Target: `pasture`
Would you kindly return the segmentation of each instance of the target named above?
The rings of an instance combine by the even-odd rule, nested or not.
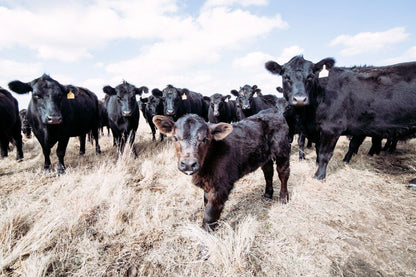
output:
[[[0,274],[6,276],[416,276],[416,191],[407,188],[407,181],[416,177],[416,140],[399,143],[397,153],[366,157],[372,142],[367,138],[348,166],[341,162],[348,148],[348,139],[342,137],[328,166],[326,181],[322,182],[312,178],[316,170],[314,149],[306,149],[306,161],[298,161],[298,146],[292,143],[291,168],[289,183],[290,202],[284,206],[277,201],[280,185],[276,172],[274,178],[275,195],[273,201],[263,201],[264,179],[260,169],[237,182],[226,204],[216,231],[210,234],[200,228],[203,215],[203,191],[191,184],[191,178],[178,171],[174,148],[169,138],[164,143],[152,142],[150,129],[142,117],[135,141],[138,158],[134,159],[127,146],[122,157],[118,160],[112,137],[100,137],[102,154],[98,155],[92,145],[87,144],[85,156],[79,156],[79,140],[71,137],[65,158],[67,169],[65,176],[56,177],[56,145],[52,150],[51,159],[54,170],[47,174],[43,174],[43,156],[37,139],[24,139],[24,160],[17,163],[15,149],[0,164]]]

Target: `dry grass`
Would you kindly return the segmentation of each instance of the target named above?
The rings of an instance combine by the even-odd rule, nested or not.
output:
[[[71,139],[66,157],[67,175],[57,177],[54,172],[47,174],[42,173],[43,159],[40,147],[35,139],[25,140],[24,149],[25,159],[21,162],[14,161],[15,151],[0,162],[0,274],[7,276],[416,276],[416,192],[406,188],[407,181],[415,177],[415,141],[399,144],[397,154],[366,157],[371,142],[366,141],[358,153],[346,167],[341,161],[348,145],[346,138],[341,140],[329,165],[327,181],[323,182],[312,179],[315,169],[315,151],[307,150],[307,161],[298,162],[297,145],[293,145],[289,188],[291,200],[286,206],[276,201],[263,201],[261,197],[264,189],[263,173],[259,170],[241,179],[235,186],[221,218],[220,226],[214,234],[208,234],[200,228],[203,214],[203,192],[191,184],[191,178],[177,171],[174,150],[171,143],[152,143],[150,129],[142,120],[136,139],[136,147],[139,157],[135,160],[128,149],[117,162],[117,152],[112,146],[112,138],[104,137],[100,141],[103,154],[96,155],[93,147],[88,144],[85,156],[79,157],[78,139]],[[51,157],[53,165],[58,166],[54,147]],[[275,175],[276,196],[280,185]]]

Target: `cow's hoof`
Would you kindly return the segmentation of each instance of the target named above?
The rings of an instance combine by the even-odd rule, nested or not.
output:
[[[263,197],[264,200],[267,201],[271,201],[272,199],[272,195],[268,194],[264,194]]]

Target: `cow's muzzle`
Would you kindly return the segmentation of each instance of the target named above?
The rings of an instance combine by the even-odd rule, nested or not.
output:
[[[62,116],[52,116],[48,115],[46,118],[47,125],[48,124],[52,125],[61,124],[63,120]]]
[[[167,113],[167,115],[172,116],[174,115],[174,111],[173,110],[169,110],[168,108]]]
[[[191,175],[195,173],[199,170],[199,165],[197,161],[193,160],[183,160],[179,162],[179,167],[178,165],[179,170],[186,174],[187,175]]]
[[[242,108],[244,110],[249,110],[250,109],[250,105],[243,105]]]
[[[294,96],[292,101],[292,105],[295,106],[304,106],[309,105],[309,98],[306,96]]]
[[[123,111],[122,113],[123,117],[130,117],[132,114],[132,112],[130,111]]]

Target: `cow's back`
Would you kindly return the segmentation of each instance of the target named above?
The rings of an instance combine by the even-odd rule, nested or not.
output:
[[[349,69],[335,68],[330,72],[321,102],[318,107],[317,114],[317,121],[320,127],[325,129],[340,128],[344,134],[378,136],[387,137],[392,131],[399,136],[407,136],[416,132],[416,62],[385,67]]]

